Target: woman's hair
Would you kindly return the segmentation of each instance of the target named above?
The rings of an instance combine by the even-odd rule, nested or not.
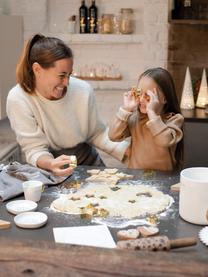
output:
[[[73,58],[72,50],[61,40],[57,38],[51,37],[46,37],[40,34],[36,34],[27,42],[25,46],[21,57],[19,62],[17,66],[16,73],[17,81],[24,90],[29,93],[33,93],[35,88],[35,76],[32,67],[34,62],[36,62],[46,69],[54,66],[54,63],[58,60],[68,58]]]
[[[139,80],[143,77],[146,76],[152,78],[164,94],[166,101],[166,103],[164,107],[164,113],[175,113],[173,114],[181,113],[181,111],[178,99],[176,93],[174,82],[172,77],[170,73],[166,70],[162,68],[158,67],[159,68],[154,68],[146,70],[145,72],[140,75]],[[176,149],[175,155],[176,163],[176,169],[182,168],[183,160],[184,142],[183,139],[177,144]]]

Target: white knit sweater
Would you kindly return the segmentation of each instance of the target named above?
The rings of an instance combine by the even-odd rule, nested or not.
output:
[[[113,142],[109,140],[106,127],[99,118],[97,111],[95,99],[92,88],[87,82],[71,77],[66,95],[61,100],[49,100],[38,94],[28,94],[18,85],[11,89],[7,98],[7,113],[13,130],[15,131],[17,140],[26,156],[26,161],[35,166],[38,158],[42,155],[50,153],[48,149],[50,147],[54,150],[59,150],[76,146],[78,143],[89,142],[99,149],[105,151],[121,161],[127,146],[127,142],[121,143]]]

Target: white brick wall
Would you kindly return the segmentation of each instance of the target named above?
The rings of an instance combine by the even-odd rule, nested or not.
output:
[[[80,46],[76,44],[70,45],[74,52],[75,60],[75,67],[85,64],[91,64],[101,62],[106,62],[110,64],[114,64],[119,67],[123,77],[123,81],[99,82],[91,82],[95,88],[103,89],[107,88],[111,89],[116,88],[126,89],[135,84],[138,75],[148,68],[158,66],[167,67],[168,24],[168,0],[103,0],[95,0],[99,10],[99,15],[106,13],[118,14],[121,8],[133,8],[136,25],[135,33],[143,35],[144,38],[141,44],[101,44],[95,45],[89,44]],[[81,0],[3,0],[7,2],[7,12],[13,15],[23,15],[24,19],[24,29],[25,39],[29,37],[32,33],[40,32],[45,33],[49,32],[55,34],[67,32],[67,21],[68,17],[74,14],[78,16],[78,11]],[[86,0],[88,7],[91,0]]]
[[[25,33],[29,32],[33,33],[36,32],[40,32],[44,31],[47,26],[47,0],[4,0],[7,1],[8,10],[9,14],[14,15],[23,15],[24,21],[24,29]]]

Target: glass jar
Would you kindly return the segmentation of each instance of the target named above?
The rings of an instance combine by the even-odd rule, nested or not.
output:
[[[101,33],[105,34],[109,34],[113,33],[114,28],[113,27],[113,14],[104,14],[102,15],[101,26]]]
[[[120,33],[125,34],[129,34],[133,33],[134,29],[133,16],[133,9],[127,8],[129,9],[121,9],[120,14],[121,14],[120,17]]]

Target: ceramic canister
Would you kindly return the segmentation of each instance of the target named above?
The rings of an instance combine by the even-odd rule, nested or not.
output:
[[[35,180],[29,180],[22,183],[22,184],[25,197],[26,200],[30,200],[36,202],[40,201],[41,197],[41,194],[43,190],[43,183],[41,181]]]
[[[202,225],[208,225],[208,167],[193,167],[191,168],[187,168],[181,171],[180,176],[180,185],[179,208],[179,213],[182,218],[187,221],[191,223]]]

